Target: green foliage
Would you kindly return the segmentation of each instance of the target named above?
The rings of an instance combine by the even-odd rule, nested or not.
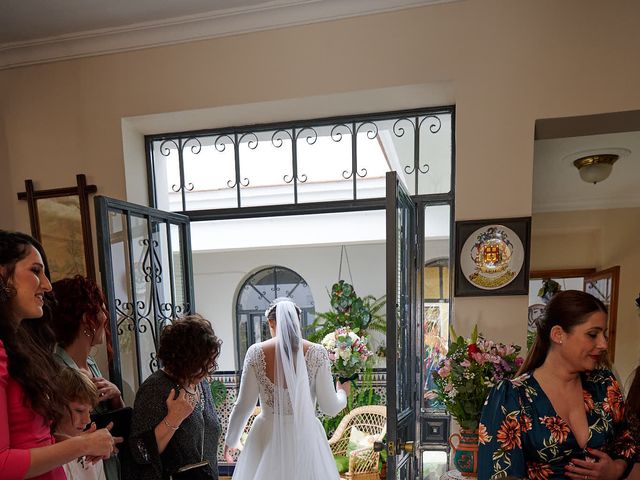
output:
[[[382,310],[386,302],[384,296],[377,299],[371,295],[359,298],[352,285],[341,280],[332,286],[330,294],[330,302],[332,310],[322,313],[317,313],[314,322],[307,329],[309,341],[320,342],[325,336],[341,327],[348,327],[360,336],[365,336],[368,331],[377,331],[386,334],[386,322]]]
[[[338,472],[342,474],[347,472],[349,467],[349,459],[347,456],[341,455],[335,455],[334,458]]]
[[[321,420],[328,438],[334,433],[343,417],[347,415],[352,410],[357,407],[369,405],[379,405],[383,404],[382,397],[373,389],[373,372],[370,367],[363,372],[361,384],[357,385],[352,382],[350,392],[347,398],[347,404],[345,408],[334,417],[323,417]]]
[[[388,453],[386,448],[385,448],[380,451],[380,455],[379,470],[381,473],[384,464],[387,462]],[[386,433],[382,440],[383,443],[386,443],[387,435],[386,437]]]
[[[221,406],[225,401],[227,397],[227,387],[222,381],[218,380],[211,380],[210,383],[210,388],[212,396],[212,400],[215,407]]]
[[[534,343],[536,336],[536,331],[529,331],[531,330],[527,331],[527,350],[531,350],[532,347]]]

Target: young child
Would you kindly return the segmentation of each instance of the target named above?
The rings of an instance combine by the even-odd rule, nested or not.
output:
[[[65,366],[60,373],[58,378],[61,389],[67,400],[67,413],[60,421],[56,427],[54,434],[56,441],[60,442],[83,433],[90,422],[90,413],[98,402],[99,398],[97,388],[89,378],[79,371]],[[83,456],[64,465],[63,468],[68,480],[104,480],[105,476],[102,458],[93,464]]]

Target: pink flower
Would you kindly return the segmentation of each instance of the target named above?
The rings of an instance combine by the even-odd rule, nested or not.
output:
[[[441,378],[444,378],[448,376],[450,372],[450,367],[447,366],[445,362],[445,365],[438,370],[437,373]]]

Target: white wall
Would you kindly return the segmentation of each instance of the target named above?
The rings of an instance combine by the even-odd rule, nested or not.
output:
[[[219,365],[219,370],[233,370],[239,368],[236,364],[235,333],[235,305],[239,289],[248,276],[261,268],[275,265],[286,267],[298,273],[307,281],[314,299],[316,311],[321,312],[330,310],[328,291],[338,279],[341,246],[337,245],[331,246],[319,246],[258,249],[218,253],[195,252],[193,256],[196,304],[198,312],[211,321],[217,334],[224,342]],[[353,244],[348,246],[348,253],[356,293],[361,296],[372,295],[379,297],[385,295],[385,243],[375,244]],[[342,271],[342,279],[351,282],[345,265]]]

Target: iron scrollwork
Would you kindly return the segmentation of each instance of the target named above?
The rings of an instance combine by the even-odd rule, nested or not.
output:
[[[178,153],[178,158],[180,173],[180,184],[173,184],[170,189],[175,193],[187,191],[193,191],[195,187],[193,183],[185,181],[184,166],[184,151],[188,146],[193,154],[196,155],[200,153],[202,149],[202,145],[200,141],[197,137],[190,137],[183,140],[182,138],[174,139],[168,139],[162,142],[159,148],[161,155],[167,157],[171,155],[171,150],[170,145],[173,145]],[[189,143],[193,143],[193,145],[189,145]]]
[[[183,195],[183,210],[187,210],[184,194],[195,189],[193,183],[185,181],[183,152],[189,147],[194,155],[206,150],[201,145],[212,145],[218,153],[225,152],[227,146],[232,145],[235,171],[232,178],[220,179],[227,188],[236,190],[237,207],[241,208],[241,189],[256,184],[254,172],[242,175],[244,155],[247,150],[255,150],[269,138],[272,148],[281,149],[290,141],[290,163],[286,173],[281,175],[283,185],[293,185],[293,204],[299,204],[298,185],[308,182],[311,172],[300,172],[299,167],[306,151],[300,149],[303,141],[310,146],[327,144],[318,141],[324,136],[336,143],[343,142],[344,136],[350,136],[351,156],[339,157],[344,163],[340,168],[337,178],[352,181],[353,199],[357,201],[357,180],[372,177],[358,153],[360,143],[365,137],[369,140],[388,139],[387,134],[394,139],[409,137],[407,147],[412,144],[412,150],[398,167],[390,166],[385,168],[396,168],[402,171],[404,176],[414,176],[415,193],[419,193],[417,180],[431,171],[430,160],[425,161],[424,142],[425,134],[435,135],[443,130],[443,116],[451,115],[452,110],[447,108],[417,110],[401,113],[378,114],[336,118],[243,127],[236,127],[197,133],[188,137],[169,138],[165,135],[158,138],[161,153],[166,156],[175,148],[179,155],[181,182],[171,186],[171,191]],[[407,150],[404,146],[402,155],[407,155]],[[380,141],[383,150],[385,145]],[[414,135],[410,138],[409,132]]]

